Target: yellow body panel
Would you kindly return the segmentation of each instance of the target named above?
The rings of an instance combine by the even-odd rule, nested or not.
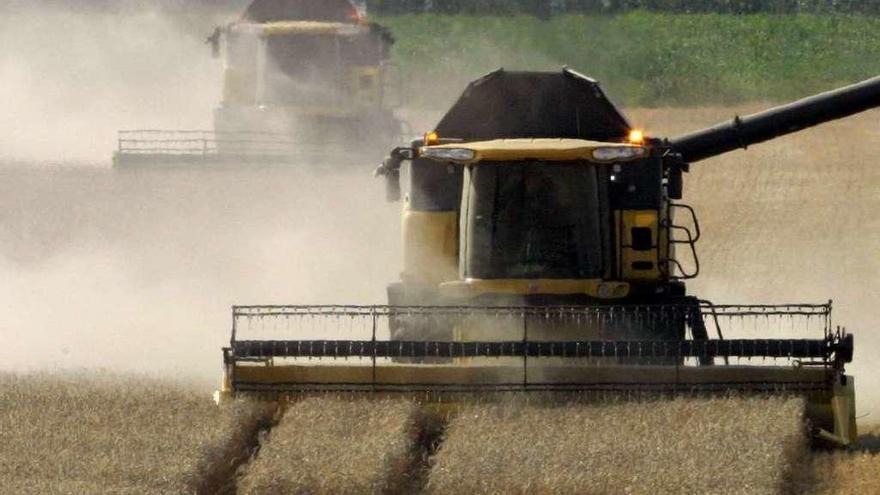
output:
[[[404,283],[436,286],[442,282],[458,279],[457,238],[457,229],[458,225],[456,212],[452,211],[435,212],[417,211],[405,208],[402,214],[403,254],[403,272],[400,277]]]
[[[349,69],[350,77],[349,88],[355,104],[378,104],[382,98],[382,90],[380,82],[381,78],[381,69],[377,66],[354,66]]]
[[[234,105],[253,105],[255,102],[256,86],[256,80],[252,71],[246,71],[232,67],[227,67],[224,71],[223,98],[223,102]]]
[[[536,294],[559,295],[585,295],[596,298],[605,299],[619,299],[629,295],[629,284],[624,282],[607,282],[600,279],[468,279],[460,281],[452,281],[441,284],[441,294],[448,297],[457,298],[471,298],[486,294],[525,295]]]
[[[620,233],[621,239],[620,249],[621,257],[621,271],[623,280],[660,280],[662,276],[659,266],[659,249],[655,248],[648,250],[638,251],[632,248],[633,243],[632,228],[647,228],[651,230],[651,242],[653,246],[659,246],[660,238],[658,213],[654,210],[624,210],[617,213],[621,227]],[[651,263],[654,268],[647,270],[638,270],[633,268],[633,262]]]
[[[330,35],[353,35],[368,32],[368,29],[361,26],[351,24],[331,22],[307,21],[279,21],[259,24],[263,35],[268,36],[290,35],[295,34]]]
[[[835,383],[830,405],[832,414],[834,421],[832,432],[835,437],[846,440],[850,443],[856,442],[858,437],[856,421],[856,411],[854,381],[853,376],[844,376],[846,384]],[[831,439],[832,442],[836,439]]]
[[[833,445],[845,446],[857,441],[853,377],[843,376],[844,383],[829,384],[831,370],[822,367],[718,366],[595,365],[587,364],[552,365],[552,359],[530,359],[524,371],[521,362],[505,365],[492,364],[497,358],[489,358],[484,365],[473,360],[466,365],[448,364],[444,365],[379,363],[375,368],[368,364],[294,364],[266,366],[254,363],[233,366],[224,377],[223,389],[215,393],[215,401],[231,400],[237,392],[307,393],[311,390],[319,394],[338,386],[346,390],[361,390],[373,393],[411,393],[422,402],[453,404],[470,400],[467,395],[456,398],[456,392],[444,392],[446,385],[486,386],[479,393],[483,401],[489,392],[515,391],[523,387],[562,384],[566,390],[581,383],[600,391],[604,385],[639,391],[651,385],[676,387],[685,392],[691,387],[709,386],[712,391],[719,384],[724,384],[731,391],[747,392],[756,384],[777,385],[784,390],[787,384],[812,385],[812,390],[803,392],[807,401],[806,415],[816,429],[818,438]]]
[[[451,364],[420,364],[382,363],[373,368],[370,364],[284,365],[267,366],[259,365],[238,365],[234,372],[234,383],[256,386],[280,386],[287,389],[296,384],[333,384],[400,385],[416,389],[436,385],[458,384],[467,385],[498,385],[511,384],[517,387],[524,383],[522,360],[511,366],[498,366],[491,363],[498,358],[486,358],[486,364],[473,364],[466,366]],[[680,385],[729,384],[733,390],[737,384],[742,385],[785,383],[815,383],[820,390],[828,380],[828,371],[820,367],[702,366],[619,365],[613,366],[597,366],[591,364],[556,366],[545,366],[541,359],[530,358],[529,371],[535,371],[530,377],[526,376],[528,384],[552,384],[556,383],[572,385],[580,383],[594,385],[611,384],[616,385],[675,384]]]
[[[474,158],[463,163],[475,163],[483,161],[519,161],[528,160],[551,161],[593,161],[593,151],[598,148],[620,147],[631,148],[645,148],[623,143],[610,143],[577,139],[535,138],[537,139],[504,139],[464,143],[458,143],[430,146],[430,148],[467,149],[474,152]],[[632,159],[642,158],[647,155],[633,157]]]

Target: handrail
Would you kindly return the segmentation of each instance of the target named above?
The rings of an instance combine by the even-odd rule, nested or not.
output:
[[[304,143],[292,138],[289,134],[270,132],[248,131],[171,130],[148,129],[119,130],[117,141],[117,155],[166,155],[211,156],[221,154],[229,154],[249,156],[271,156],[292,155],[311,148],[322,149],[334,146],[334,142]]]

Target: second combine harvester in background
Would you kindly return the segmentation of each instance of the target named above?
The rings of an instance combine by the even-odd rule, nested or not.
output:
[[[388,287],[389,306],[251,306],[234,308],[232,343],[223,353],[226,370],[221,397],[243,392],[302,393],[345,391],[410,394],[430,405],[513,391],[543,392],[577,398],[623,394],[635,397],[727,393],[799,394],[807,398],[807,414],[817,441],[844,446],[856,440],[854,382],[843,370],[853,355],[853,338],[831,324],[831,305],[716,305],[688,294],[684,282],[699,272],[695,246],[700,234],[694,210],[682,203],[683,179],[690,163],[880,105],[880,77],[674,139],[647,138],[635,130],[594,81],[566,68],[561,73],[495,72],[473,83],[427,137],[394,151],[377,172],[386,177],[390,199],[399,199],[401,163],[409,161],[403,211],[404,260],[401,281]]]
[[[401,138],[401,124],[389,106],[389,92],[399,91],[399,80],[393,75],[389,65],[392,37],[386,29],[366,20],[364,11],[348,0],[254,0],[238,20],[224,27],[218,27],[208,40],[216,57],[224,56],[223,99],[214,112],[214,130],[120,130],[114,161],[115,166],[138,166],[212,164],[291,163],[322,161],[343,162],[357,151],[358,163],[363,163],[363,154],[372,151],[379,157]],[[365,151],[362,143],[366,143],[373,148]]]

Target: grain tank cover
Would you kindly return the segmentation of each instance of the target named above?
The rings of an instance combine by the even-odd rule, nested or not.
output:
[[[610,142],[625,141],[631,127],[626,118],[606,96],[596,81],[566,68],[558,73],[496,71],[470,84],[459,99],[437,125],[436,130],[442,138],[456,138],[468,141],[508,138],[571,138]]]
[[[268,22],[303,20],[310,21],[353,23],[359,20],[359,12],[355,5],[349,0],[254,0],[245,11],[242,20],[250,22],[264,23]]]

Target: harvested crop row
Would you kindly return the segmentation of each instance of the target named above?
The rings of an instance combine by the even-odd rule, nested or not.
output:
[[[465,409],[449,423],[445,439],[434,461],[428,485],[429,492],[437,494],[466,493],[629,493],[634,494],[681,493],[776,493],[783,488],[787,473],[806,455],[808,448],[804,433],[802,399],[756,399],[688,399],[638,403],[545,405],[521,401],[473,406]]]
[[[220,409],[205,395],[178,384],[131,378],[112,378],[84,375],[73,377],[46,375],[27,376],[0,374],[0,484],[5,492],[21,494],[70,493],[120,493],[143,494],[174,493],[222,493],[234,487],[233,471],[237,462],[246,459],[259,429],[270,420],[272,410],[266,406],[241,401]]]
[[[239,487],[239,494],[287,494],[291,493],[336,494],[386,493],[403,490],[407,472],[412,468],[417,449],[418,424],[420,416],[418,407],[410,401],[385,399],[374,400],[338,397],[334,398],[308,398],[291,406],[277,426],[273,428],[257,456],[249,465]]]
[[[789,493],[820,495],[867,494],[880,493],[880,452],[880,428],[862,428],[860,444],[850,451],[840,450],[814,453],[810,462],[804,465],[804,470],[792,483]]]
[[[790,493],[796,493],[822,495],[880,493],[880,476],[876,473],[880,472],[880,454],[866,452],[828,452],[815,454],[810,464],[811,472],[807,473],[796,483]]]

